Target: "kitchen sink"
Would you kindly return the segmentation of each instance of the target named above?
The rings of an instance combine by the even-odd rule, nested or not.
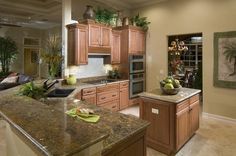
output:
[[[47,94],[47,97],[68,97],[66,96],[70,95],[70,93],[71,93],[76,89],[55,89],[51,91]]]

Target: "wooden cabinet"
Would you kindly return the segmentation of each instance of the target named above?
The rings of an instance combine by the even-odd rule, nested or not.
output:
[[[111,64],[118,64],[120,63],[120,59],[122,58],[120,58],[121,46],[121,32],[119,31],[112,31],[112,40],[111,55]]]
[[[112,32],[111,34],[111,28],[110,27],[102,26],[101,27],[101,46],[105,48],[110,48],[111,46],[111,36]]]
[[[129,83],[128,81],[124,81],[124,82],[108,84],[103,86],[87,88],[83,89],[81,93],[81,99],[93,104],[95,104],[102,107],[107,108],[113,111],[117,111],[128,107],[129,105]]]
[[[68,65],[83,65],[88,63],[88,29],[86,25],[78,24],[67,25],[68,31]]]
[[[134,134],[128,137],[123,141],[118,144],[116,144],[109,149],[102,153],[102,156],[146,156],[146,138],[145,134],[146,130],[142,130],[142,131],[136,134]]]
[[[140,117],[145,120],[151,122],[151,126],[147,130],[147,145],[155,149],[168,155],[172,154],[179,150],[190,138],[196,131],[199,127],[199,95],[197,94],[179,103],[175,103],[160,101],[161,100],[152,99],[141,97],[142,102],[140,106]]]
[[[174,105],[170,105],[168,102],[158,101],[151,99],[143,99],[142,97],[143,103],[141,104],[140,111],[140,117],[145,120],[149,121],[152,124],[148,127],[147,132],[147,145],[159,151],[168,154],[172,153],[171,152],[171,148],[173,148],[174,144],[174,137],[173,139],[174,131],[174,117],[173,119],[174,113]]]
[[[191,137],[196,131],[197,130],[199,129],[199,101],[197,101],[195,102],[194,103],[190,105],[190,118],[189,116],[190,122],[189,120],[190,126],[190,131],[189,133]]]
[[[122,48],[122,52],[129,54],[145,54],[146,48],[146,34],[141,28],[132,26],[127,26],[119,28],[116,29],[122,30],[122,44],[121,42]],[[126,43],[124,42],[128,42],[128,44]]]
[[[82,90],[82,98],[81,99],[86,101],[92,104],[95,104],[95,106],[97,102],[96,87],[91,87],[93,88],[86,88]]]
[[[100,47],[101,39],[101,27],[98,25],[89,25],[89,46],[92,47]]]
[[[96,104],[96,94],[91,94],[93,95],[87,95],[82,97],[82,100],[84,100],[89,103],[97,105]]]
[[[100,24],[96,24],[88,23],[89,39],[89,53],[99,53],[101,52],[106,53],[110,53],[111,51],[111,39],[112,35],[111,31],[112,31],[111,27],[108,27]]]
[[[120,83],[120,103],[119,108],[120,110],[123,109],[127,108],[129,105],[129,83],[127,82],[124,82]]]
[[[189,138],[189,107],[186,107],[186,108],[177,113],[176,116],[176,145],[177,149],[179,149]]]
[[[97,87],[97,105],[103,107],[107,108],[113,111],[115,111],[119,110],[119,99],[120,95],[119,94],[119,83],[114,83],[116,84],[108,84],[104,86]]]

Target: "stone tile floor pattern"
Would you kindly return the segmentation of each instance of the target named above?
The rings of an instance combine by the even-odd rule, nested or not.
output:
[[[203,117],[200,121],[200,128],[196,133],[184,146],[176,155],[177,156],[235,156],[236,154],[236,124],[234,123],[220,120],[207,117]],[[4,135],[5,126],[3,121],[0,121],[0,156],[7,156],[6,153],[6,145]],[[134,106],[132,107],[121,111],[121,113],[130,114],[137,116],[139,116],[139,108],[138,106]],[[150,148],[147,148],[147,156],[166,156],[166,155],[159,152]]]

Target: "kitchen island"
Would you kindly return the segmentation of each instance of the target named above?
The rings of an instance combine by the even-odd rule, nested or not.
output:
[[[171,155],[177,152],[194,134],[199,127],[199,96],[200,90],[185,88],[181,88],[180,92],[175,95],[167,95],[163,94],[161,90],[157,89],[150,92],[145,92],[140,94],[141,101],[140,112],[140,117],[145,120],[151,122],[151,124],[147,130],[147,145],[155,149],[168,155]]]
[[[94,155],[130,155],[130,153],[140,156],[145,156],[146,154],[145,133],[146,129],[149,124],[148,122],[141,120],[136,117],[122,114],[105,109],[86,102],[77,100],[70,96],[67,98],[62,98],[48,99],[39,101],[23,96],[16,95],[19,88],[18,87],[1,92],[0,99],[0,114],[7,122],[7,134],[10,141],[18,141],[16,142],[11,142],[11,146],[8,146],[9,155],[13,155],[16,153],[23,156],[44,155],[82,155],[87,156]],[[100,117],[99,123],[88,123],[81,120],[75,119],[65,114],[65,111],[75,107],[89,108],[95,111]],[[17,145],[20,147],[15,148]]]

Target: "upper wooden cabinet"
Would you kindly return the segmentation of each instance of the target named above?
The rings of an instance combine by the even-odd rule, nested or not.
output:
[[[67,25],[68,31],[68,65],[83,65],[88,63],[88,29],[87,25],[79,24],[70,24],[72,25]]]
[[[121,57],[120,59],[121,46],[121,42],[120,44],[121,40],[121,32],[119,31],[112,31],[112,39],[111,54],[111,64],[119,64],[120,62]]]
[[[122,30],[122,35],[121,40],[122,40],[121,44],[122,48],[122,53],[135,54],[145,54],[146,48],[146,34],[141,28],[132,26],[126,26],[124,27],[119,27],[114,29],[118,30]]]
[[[88,24],[89,34],[89,53],[96,53],[103,52],[110,53],[111,51],[111,40],[112,34],[111,36],[112,29],[110,27],[104,26],[100,24]]]
[[[101,27],[98,25],[89,25],[89,46],[92,47],[100,47],[101,39]]]

